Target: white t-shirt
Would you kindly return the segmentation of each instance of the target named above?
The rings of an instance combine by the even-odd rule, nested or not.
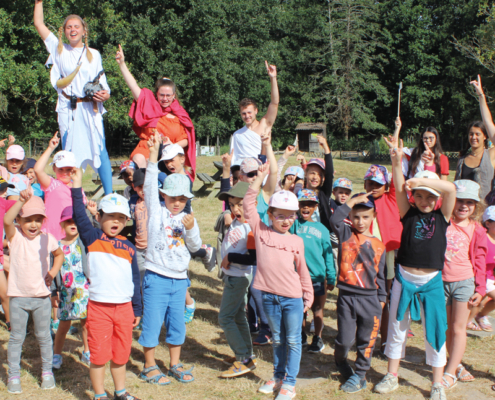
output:
[[[252,157],[257,159],[259,154],[261,154],[262,144],[260,135],[244,126],[244,127],[234,132],[231,144],[231,151],[234,150],[231,165],[239,165],[244,158]]]
[[[230,226],[228,231],[225,236],[221,248],[221,252],[222,260],[228,253],[246,254],[249,249],[254,249],[254,237],[251,231],[251,229],[248,223],[242,223],[235,219]],[[244,277],[250,275],[253,269],[251,265],[231,264],[229,269],[221,268],[225,275],[240,277]]]

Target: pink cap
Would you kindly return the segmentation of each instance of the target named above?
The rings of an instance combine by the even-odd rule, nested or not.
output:
[[[21,210],[19,214],[21,217],[25,218],[34,215],[41,215],[45,217],[46,217],[45,205],[44,205],[43,201],[40,197],[36,196],[33,195],[24,205]]]
[[[7,149],[6,154],[6,160],[14,159],[23,160],[24,160],[25,156],[25,152],[23,148],[19,145],[12,145]]]
[[[306,167],[310,165],[316,165],[323,169],[325,172],[325,164],[324,160],[323,160],[319,158],[312,158],[314,159],[310,159],[310,160],[306,165]]]
[[[299,204],[298,200],[296,196],[292,191],[282,190],[277,192],[270,197],[269,204],[270,207],[282,209],[287,210],[295,211],[299,210]]]
[[[68,206],[63,209],[60,219],[60,222],[63,222],[70,219],[73,219],[73,208],[72,206]]]

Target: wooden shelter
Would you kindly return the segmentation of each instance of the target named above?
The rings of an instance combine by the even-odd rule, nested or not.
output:
[[[296,128],[296,131],[299,149],[300,152],[307,152],[313,155],[318,155],[322,153],[322,150],[317,141],[316,136],[318,135],[322,135],[326,138],[327,137],[326,130],[326,123],[299,123]]]

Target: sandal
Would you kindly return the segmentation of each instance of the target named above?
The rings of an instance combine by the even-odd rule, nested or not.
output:
[[[193,367],[187,370],[179,371],[179,368],[184,368],[182,363],[180,363],[173,366],[171,366],[168,372],[168,375],[173,377],[177,380],[182,383],[189,383],[194,381],[194,378],[192,374]],[[189,376],[193,379],[188,380],[184,379],[184,376]]]
[[[444,372],[442,379],[443,383],[441,384],[444,386],[445,390],[449,390],[453,388],[457,385],[457,377],[447,372]],[[453,379],[453,382],[451,383],[444,377],[447,376]]]
[[[476,331],[482,331],[482,330],[477,324],[472,321],[468,323],[466,327],[467,330]]]
[[[139,374],[139,378],[143,380],[148,383],[160,385],[160,386],[164,386],[170,384],[171,382],[166,376],[166,375],[161,372],[160,368],[156,365],[147,368],[143,368],[142,372]],[[160,371],[160,373],[151,377],[147,376],[150,372],[156,370]],[[165,378],[168,380],[165,382],[160,382],[161,378]]]
[[[493,329],[491,324],[486,316],[480,317],[476,316],[475,319],[480,328],[484,331],[488,332],[492,332],[493,330]]]
[[[462,364],[459,364],[456,370],[456,374],[455,372],[457,379],[461,382],[471,382],[475,380],[474,376],[468,371],[465,368]]]

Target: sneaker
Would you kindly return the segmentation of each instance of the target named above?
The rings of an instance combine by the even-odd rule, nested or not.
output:
[[[318,336],[314,335],[313,338],[311,345],[308,347],[307,351],[310,353],[320,353],[325,347],[325,346],[322,339]]]
[[[301,342],[302,346],[306,346],[308,345],[307,338],[307,334],[303,331],[302,330],[301,338]]]
[[[310,329],[310,333],[314,333],[315,331],[315,329],[314,318],[311,322]]]
[[[354,374],[341,386],[341,390],[347,393],[356,393],[364,389],[366,389],[367,384],[366,383],[366,379],[361,378],[361,377],[356,374]]]
[[[46,372],[42,374],[42,378],[41,389],[47,390],[52,389],[54,389],[56,387],[55,380],[53,373],[49,372]]]
[[[258,389],[258,392],[266,394],[272,394],[277,392],[281,389],[283,381],[276,378],[272,378],[262,386]]]
[[[87,365],[90,365],[90,351],[86,351],[88,352],[82,352],[81,359],[82,362]]]
[[[196,307],[196,303],[194,299],[193,298],[194,304],[195,305],[191,308],[186,305],[184,313],[185,321],[186,324],[190,323],[193,320]]]
[[[133,396],[126,391],[124,394],[118,395],[115,392],[114,395],[114,400],[140,400],[140,399],[134,396]]]
[[[294,385],[293,387],[287,384],[283,384],[275,400],[289,400],[295,398],[296,394]]]
[[[22,390],[20,378],[19,376],[15,376],[15,377],[10,378],[9,377],[7,389],[8,387],[8,392],[12,394],[18,394],[22,393]]]
[[[398,377],[395,376],[391,373],[387,373],[381,381],[376,385],[375,384],[374,391],[377,393],[382,394],[386,394],[391,392],[395,390],[399,387],[398,381]]]
[[[445,400],[447,399],[444,386],[440,383],[439,384],[438,382],[433,384],[430,395],[430,400]]]
[[[202,260],[203,263],[208,272],[213,272],[216,267],[216,248],[213,247],[209,245],[202,245],[202,248],[206,250],[206,256],[203,257]]]
[[[60,369],[63,362],[62,356],[59,354],[54,354],[53,357],[52,364],[52,368],[55,369]]]
[[[260,333],[256,339],[254,340],[253,341],[253,345],[257,345],[261,346],[270,344],[272,343],[272,339],[270,335],[266,334],[267,333],[260,332]]]
[[[354,371],[347,361],[347,359],[343,364],[339,365],[337,365],[337,368],[342,377],[347,381],[350,377],[354,375]]]
[[[232,365],[228,370],[223,372],[220,376],[222,378],[230,378],[240,376],[250,372],[256,368],[256,366],[254,362],[250,359],[244,362],[236,361],[232,364]]]

